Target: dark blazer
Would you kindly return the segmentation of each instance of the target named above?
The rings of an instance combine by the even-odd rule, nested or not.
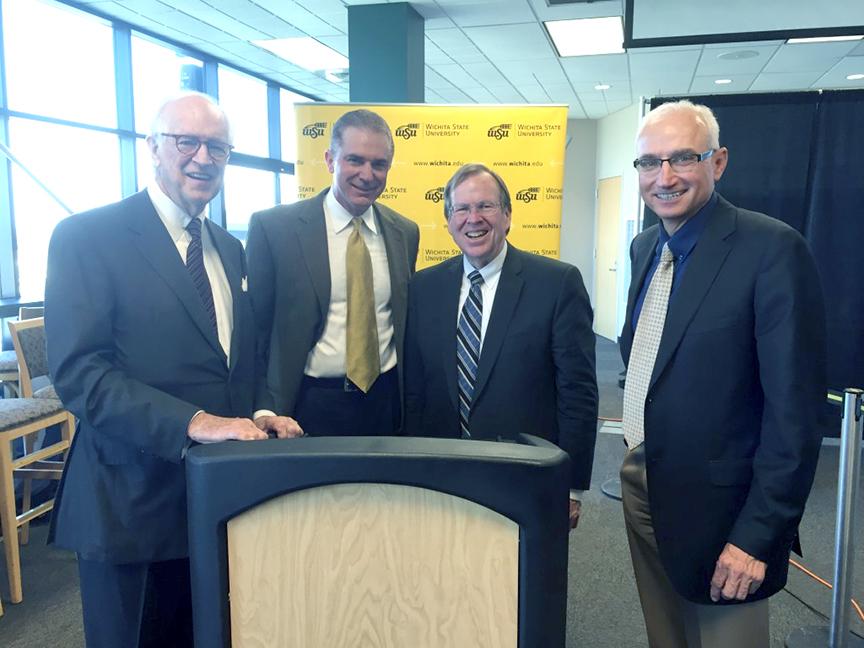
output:
[[[331,282],[325,219],[323,206],[326,190],[314,197],[291,205],[280,205],[255,214],[251,218],[246,249],[249,261],[249,287],[256,318],[261,356],[266,367],[266,377],[257,389],[256,408],[272,410],[285,415],[293,414],[308,355],[322,335],[329,309]],[[384,241],[390,274],[392,312],[397,359],[401,386],[408,281],[415,267],[419,241],[419,229],[416,224],[383,205],[375,202],[374,208]]]
[[[789,554],[814,476],[821,439],[818,416],[826,394],[824,309],[818,273],[805,241],[793,228],[764,215],[736,208],[721,197],[689,259],[686,271],[672,296],[645,406],[645,445],[649,501],[660,557],[676,590],[692,602],[709,603],[709,583],[719,554],[727,541],[768,564],[764,583],[747,601],[771,596],[785,585]],[[631,247],[632,276],[626,321],[621,339],[622,355],[627,363],[633,339],[632,318],[634,304],[655,253],[659,230],[656,224],[635,238]]]
[[[597,415],[597,389],[595,369],[595,339],[592,329],[592,310],[579,271],[574,266],[519,250],[509,244],[480,356],[470,419],[471,435],[477,439],[513,439],[520,433],[536,434],[557,444],[570,455],[572,463],[571,489],[589,489],[596,435]],[[459,255],[416,274],[410,285],[408,333],[406,343],[406,431],[411,435],[459,438],[456,336],[459,297],[463,273],[463,257]]]
[[[253,403],[255,343],[251,305],[242,284],[245,264],[241,243],[208,220],[207,227],[220,256],[234,301],[230,367],[195,287],[171,237],[144,191],[120,202],[62,220],[53,233],[49,249],[46,291],[46,326],[49,366],[57,391],[65,406],[79,418],[78,430],[59,491],[49,539],[92,560],[120,563],[168,560],[187,556],[186,493],[183,457],[188,423],[199,409],[220,416],[251,416]]]

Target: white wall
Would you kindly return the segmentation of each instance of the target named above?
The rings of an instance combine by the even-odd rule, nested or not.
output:
[[[618,259],[617,288],[617,300],[618,304],[616,330],[620,331],[623,326],[625,316],[627,292],[630,279],[629,254],[629,244],[635,234],[638,221],[639,202],[638,179],[631,162],[635,157],[635,137],[641,115],[639,102],[597,121],[597,146],[595,176],[595,181],[605,178],[621,176],[621,222]]]
[[[563,189],[561,239],[561,259],[578,267],[593,303],[594,278],[595,220],[596,203],[595,198],[595,181],[597,124],[596,120],[569,120],[567,126],[567,145],[565,159],[565,172]]]

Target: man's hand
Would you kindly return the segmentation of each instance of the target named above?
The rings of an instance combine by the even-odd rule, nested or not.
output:
[[[717,560],[714,573],[711,580],[710,595],[712,601],[717,602],[721,598],[728,600],[736,599],[742,601],[750,594],[754,593],[761,585],[765,577],[766,563],[755,558],[733,544],[727,543]]]
[[[304,432],[295,419],[285,416],[275,416],[266,415],[257,417],[254,421],[254,425],[265,432],[272,432],[276,434],[277,438],[283,439],[303,436]]]
[[[576,529],[581,513],[581,500],[569,499],[569,526],[571,530]]]
[[[267,432],[260,429],[249,418],[229,418],[212,415],[205,412],[201,412],[190,420],[186,435],[194,441],[201,443],[211,443],[228,440],[259,440],[268,438]]]

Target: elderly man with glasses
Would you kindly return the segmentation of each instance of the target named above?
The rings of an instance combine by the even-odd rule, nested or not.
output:
[[[209,96],[189,93],[163,104],[147,142],[155,169],[155,183],[119,202],[62,220],[53,233],[49,249],[45,305],[49,365],[59,397],[80,422],[57,499],[49,541],[77,553],[87,647],[192,646],[184,456],[191,443],[298,436],[302,432],[294,420],[278,415],[251,420],[257,376],[254,321],[246,289],[244,253],[240,242],[206,218],[205,209],[220,189],[231,146],[230,126],[223,112]]]
[[[621,471],[624,518],[650,646],[660,648],[763,648],[770,644],[767,599],[786,583],[790,549],[798,545],[797,529],[814,476],[821,437],[818,420],[825,393],[825,323],[819,278],[806,242],[793,228],[764,215],[735,207],[714,191],[728,162],[728,149],[719,145],[719,126],[710,108],[682,101],[662,105],[649,113],[637,134],[635,166],[643,199],[660,220],[635,238],[631,247],[632,277],[621,347],[627,368],[623,425],[628,450]]]
[[[418,273],[410,284],[408,330],[406,337],[406,427],[409,434],[483,440],[514,440],[520,432],[540,435],[559,445],[572,458],[570,513],[571,528],[576,526],[581,509],[581,491],[589,489],[597,424],[597,390],[595,370],[595,339],[592,330],[592,309],[577,267],[519,250],[506,241],[511,222],[511,196],[502,178],[482,164],[469,164],[459,169],[444,188],[444,209],[448,230],[462,254]]]

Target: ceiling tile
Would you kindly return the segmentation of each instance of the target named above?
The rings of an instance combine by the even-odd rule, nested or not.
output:
[[[795,72],[791,73],[764,73],[757,76],[749,89],[755,92],[764,92],[788,90],[793,90],[811,86],[819,78],[819,73],[809,72]]]
[[[824,72],[840,60],[858,45],[854,42],[834,42],[830,43],[811,43],[789,44],[782,46],[763,71],[767,73],[813,71]]]
[[[447,17],[459,26],[466,27],[520,23],[534,23],[534,15],[527,3],[504,0],[486,0],[481,2],[458,0],[437,0]]]
[[[726,78],[732,79],[732,83],[724,85],[719,85],[714,83],[716,76],[696,76],[691,83],[690,90],[690,94],[725,94],[746,92],[757,76],[754,74],[742,74],[740,75],[728,75]]]
[[[689,80],[693,75],[700,58],[701,49],[672,50],[658,51],[652,49],[648,50],[631,50],[628,54],[630,73],[634,79],[644,76],[649,77],[669,74]]]
[[[696,75],[705,76],[714,75],[728,77],[738,74],[758,73],[763,70],[778,50],[778,46],[760,47],[751,47],[731,47],[711,49],[706,48],[700,60],[696,71]],[[756,56],[750,58],[734,59],[733,60],[717,58],[722,55],[732,55],[739,52],[755,52]]]
[[[537,22],[502,26],[465,28],[465,32],[481,51],[494,62],[523,61],[546,59],[555,53],[542,29]]]
[[[308,8],[295,2],[286,2],[286,0],[255,0],[256,4],[307,34],[314,37],[325,36],[334,36],[343,33],[317,16],[318,8]],[[237,0],[215,0],[230,3]]]
[[[573,82],[613,83],[617,81],[623,81],[628,79],[628,67],[627,54],[612,54],[606,55],[561,58],[562,64],[569,79]]]

